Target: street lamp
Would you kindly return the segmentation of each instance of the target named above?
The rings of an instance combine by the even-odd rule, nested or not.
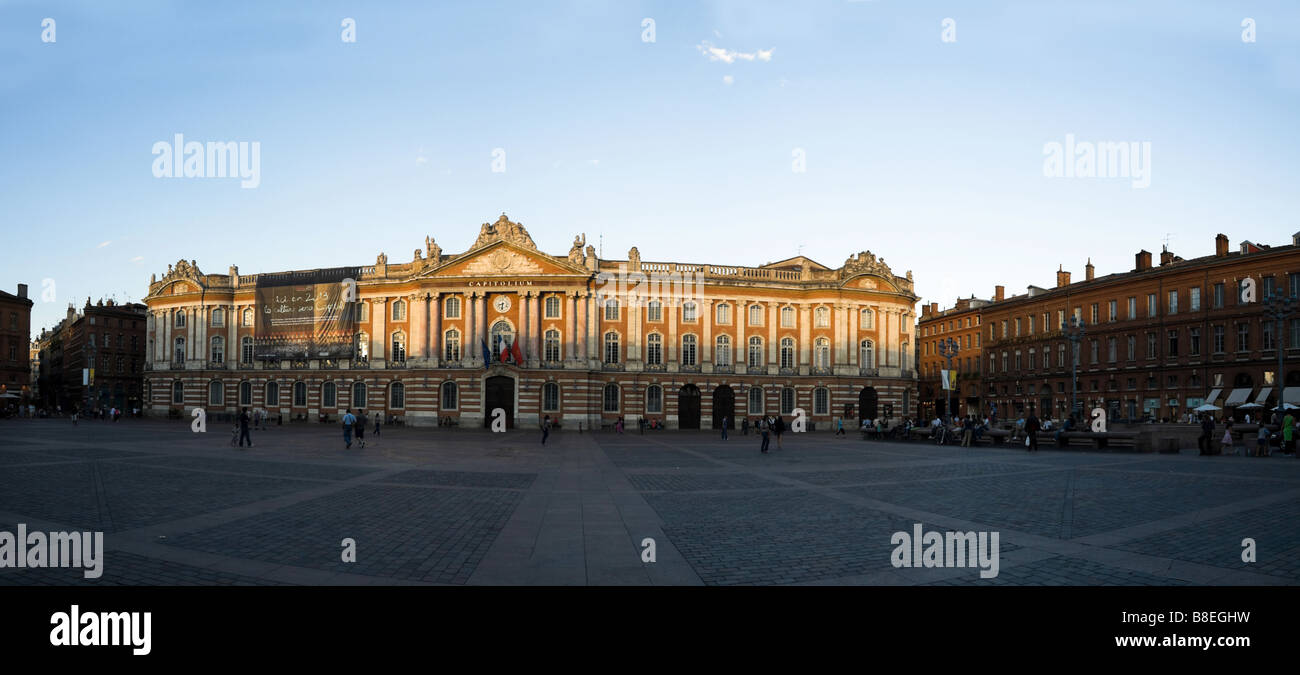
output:
[[[1295,312],[1297,301],[1296,296],[1285,296],[1279,288],[1274,293],[1264,298],[1265,314],[1274,320],[1275,324],[1274,337],[1274,344],[1278,362],[1275,382],[1277,389],[1277,409],[1282,409],[1285,402],[1283,397],[1284,385],[1283,369],[1284,365],[1284,345],[1282,344],[1283,328],[1284,321]]]
[[[960,350],[960,344],[954,339],[950,337],[939,341],[938,346],[938,351],[939,355],[946,358],[949,372],[953,371],[953,359]],[[949,414],[950,419],[954,418],[956,410],[950,393],[949,397]],[[944,379],[944,388],[947,389],[949,384],[946,376]],[[948,389],[949,393],[953,390]]]
[[[1078,387],[1077,376],[1077,370],[1079,358],[1079,344],[1085,333],[1085,323],[1077,316],[1071,316],[1068,321],[1062,323],[1062,331],[1064,335],[1072,344],[1071,354],[1072,378],[1071,416],[1078,414],[1077,399],[1077,391]]]

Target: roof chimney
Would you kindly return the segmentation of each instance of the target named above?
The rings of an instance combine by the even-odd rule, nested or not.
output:
[[[1085,273],[1086,281],[1090,281],[1094,279],[1095,273],[1095,269],[1089,257],[1085,266]]]
[[[1215,237],[1215,253],[1216,257],[1226,257],[1229,250],[1229,240],[1227,236],[1221,233]]]
[[[1001,301],[1005,299],[1005,288],[1001,285],[995,286],[995,290],[994,301]]]
[[[1151,269],[1152,265],[1152,258],[1151,253],[1145,250],[1141,250],[1135,255],[1136,265],[1136,271],[1143,271]]]
[[[1063,266],[1058,266],[1057,279],[1057,288],[1068,286],[1070,283],[1071,273],[1063,270]]]
[[[938,314],[939,310],[939,306],[937,302],[931,302],[930,305],[930,313],[933,315]]]
[[[18,297],[23,298],[27,298],[28,288],[28,284],[17,284],[17,293]]]
[[[1161,262],[1161,266],[1169,265],[1173,261],[1175,256],[1172,252],[1168,251],[1167,246],[1162,249],[1161,257],[1160,258]]]

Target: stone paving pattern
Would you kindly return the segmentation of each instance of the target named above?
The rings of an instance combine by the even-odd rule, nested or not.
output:
[[[1047,449],[1032,454],[1013,448],[966,448],[836,438],[828,433],[785,434],[782,448],[760,455],[757,436],[735,433],[725,442],[712,432],[553,433],[547,447],[531,429],[494,435],[478,429],[388,429],[364,448],[345,449],[333,427],[293,425],[253,432],[254,449],[231,448],[228,433],[191,434],[187,422],[4,420],[0,430],[0,530],[103,530],[107,549],[104,577],[87,581],[78,569],[0,569],[0,585],[532,585],[1140,585],[1300,585],[1300,460],[1292,458],[1198,457],[1191,448],[1176,456]],[[997,531],[1000,541],[999,576],[983,580],[973,568],[893,568],[891,536],[920,522],[926,531]],[[1241,561],[1242,539],[1256,540],[1256,562]],[[344,538],[356,540],[356,562],[341,560]],[[641,560],[646,538],[655,540],[656,561]]]

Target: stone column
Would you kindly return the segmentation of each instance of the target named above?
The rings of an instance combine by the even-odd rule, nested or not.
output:
[[[579,291],[577,303],[578,307],[577,330],[576,336],[578,342],[576,346],[575,358],[585,364],[590,358],[588,340],[589,328],[589,305],[586,291]]]
[[[462,346],[462,359],[468,363],[472,363],[481,352],[479,344],[477,313],[479,300],[479,293],[471,291],[465,295],[465,300],[462,315],[464,319],[465,331],[465,340]]]
[[[426,310],[432,314],[429,322],[431,334],[430,338],[431,346],[429,359],[432,367],[439,367],[443,360],[445,343],[442,328],[442,301],[439,293],[433,292],[430,298]]]
[[[422,291],[408,296],[410,339],[408,345],[407,360],[422,364],[427,354],[427,301]]]
[[[662,303],[661,307],[668,316],[668,334],[666,338],[667,357],[666,363],[674,364],[674,367],[680,367],[678,352],[680,343],[677,326],[679,311],[681,303],[677,298]]]
[[[538,292],[531,291],[527,294],[528,312],[528,329],[530,338],[526,344],[527,352],[525,356],[526,361],[534,364],[540,362],[542,358],[541,347],[543,327],[543,315],[541,299]]]
[[[242,356],[242,346],[237,344],[238,338],[238,321],[241,316],[240,310],[238,305],[233,304],[227,307],[227,339],[225,359],[228,364],[232,364],[232,369]]]
[[[197,329],[198,319],[198,308],[191,308],[187,310],[187,360],[197,360],[197,355],[196,343],[198,339]]]
[[[780,319],[780,303],[774,302],[769,307],[768,334],[768,356],[766,364],[770,373],[776,373],[780,366],[779,355],[778,327]]]
[[[577,292],[566,292],[568,308],[566,308],[565,317],[564,353],[562,355],[564,360],[576,360],[577,328]]]
[[[518,302],[518,333],[516,340],[520,346],[520,350],[524,355],[526,361],[532,353],[531,342],[533,332],[530,320],[531,316],[531,291],[521,291],[516,298]]]
[[[167,310],[161,310],[157,313],[155,334],[156,346],[156,353],[155,360],[160,361],[170,361],[170,334],[171,312]]]
[[[372,301],[371,318],[371,352],[370,357],[372,361],[385,359],[387,304],[387,298],[377,298]]]
[[[798,366],[811,366],[811,361],[810,357],[811,349],[811,334],[812,310],[807,304],[800,304],[798,308],[799,338]]]
[[[858,362],[860,347],[859,330],[859,323],[860,308],[854,307],[848,307],[848,340],[849,344],[848,363],[851,365],[859,365]]]
[[[643,299],[631,291],[628,295],[627,316],[627,358],[629,362],[639,361],[643,359],[641,347],[643,341],[642,334],[642,326],[641,322]]]
[[[713,299],[705,299],[703,303],[702,314],[699,318],[702,325],[702,335],[700,348],[702,352],[701,356],[702,372],[712,372],[714,343],[712,327],[715,319]]]

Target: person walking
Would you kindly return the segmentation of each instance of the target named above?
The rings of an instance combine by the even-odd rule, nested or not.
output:
[[[779,449],[783,449],[782,438],[786,426],[782,416],[778,415],[775,422],[774,431]]]
[[[1025,431],[1028,437],[1028,452],[1038,451],[1037,433],[1041,428],[1041,423],[1032,410],[1031,410],[1028,418],[1025,422]]]
[[[346,409],[345,414],[342,420],[343,428],[343,433],[346,449],[350,449],[352,442],[352,431],[356,421],[356,417],[354,416],[350,409]]]
[[[242,409],[238,419],[239,431],[239,438],[238,445],[242,448],[245,440],[248,440],[248,447],[253,447],[249,430],[249,417],[248,410],[246,407]]]
[[[367,421],[367,417],[363,410],[358,410],[357,416],[355,417],[354,432],[360,449],[364,449],[366,444],[365,445],[364,435]]]
[[[760,449],[763,454],[767,454],[769,450],[771,428],[767,419],[760,419],[759,424],[759,430],[761,434],[761,444]]]
[[[961,447],[970,447],[972,443],[974,434],[974,423],[972,418],[968,414],[963,421],[963,433]]]
[[[836,436],[846,436],[846,433],[844,429],[843,417],[837,417],[836,422]]]
[[[541,425],[542,435],[541,445],[546,445],[547,439],[548,439],[551,426],[551,419],[549,415],[545,415]]]
[[[1287,412],[1282,421],[1281,429],[1284,453],[1294,455],[1295,453],[1295,418],[1291,412]]]
[[[741,427],[742,431],[742,435],[746,435],[747,437],[749,426],[749,419],[746,415],[746,417],[742,419]]]
[[[380,436],[381,428],[381,417],[380,413],[376,413],[374,419],[374,426],[373,435],[377,437]]]
[[[1199,456],[1207,456],[1211,454],[1211,448],[1212,436],[1215,427],[1215,423],[1212,415],[1208,414],[1203,414],[1201,422],[1201,434],[1198,438],[1198,442]]]
[[[729,417],[723,415],[721,422],[721,437],[724,441],[728,440],[728,431]]]
[[[1269,449],[1270,431],[1265,424],[1261,422],[1258,426],[1257,437],[1257,445],[1255,453],[1255,457],[1265,457],[1269,456]]]
[[[1233,422],[1230,418],[1225,420],[1225,431],[1221,441],[1221,445],[1220,454],[1230,454],[1234,448],[1234,438],[1232,432]]]

